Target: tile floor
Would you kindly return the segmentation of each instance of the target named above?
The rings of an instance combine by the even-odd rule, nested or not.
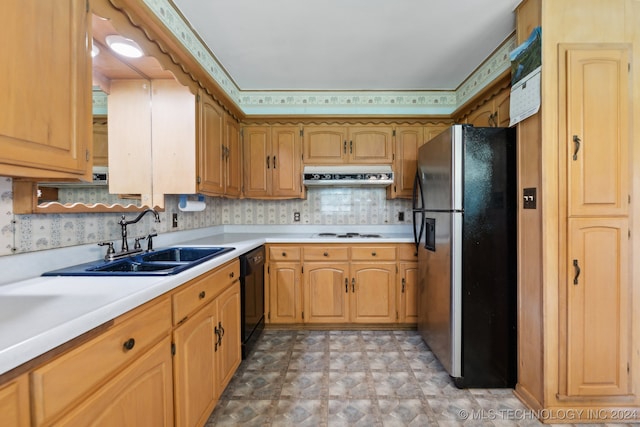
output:
[[[329,427],[350,426],[542,426],[513,394],[511,389],[457,389],[416,331],[295,331],[265,330],[252,353],[242,363],[205,426],[325,426]]]

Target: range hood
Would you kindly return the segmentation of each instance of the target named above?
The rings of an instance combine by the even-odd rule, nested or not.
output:
[[[303,172],[303,184],[307,186],[335,186],[340,187],[363,186],[385,187],[393,184],[393,172],[390,165],[332,165],[328,166],[305,166]]]

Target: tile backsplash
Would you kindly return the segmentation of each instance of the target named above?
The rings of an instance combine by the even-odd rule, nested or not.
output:
[[[411,201],[407,200],[386,200],[386,190],[380,188],[312,188],[307,191],[307,198],[303,200],[241,200],[206,197],[206,210],[198,212],[183,212],[178,209],[179,197],[174,195],[166,196],[165,211],[160,213],[161,223],[154,223],[152,215],[147,215],[138,223],[129,227],[129,239],[149,234],[154,231],[161,233],[202,228],[218,225],[293,225],[297,224],[312,225],[382,225],[405,224],[410,222]],[[14,215],[12,211],[12,182],[10,178],[0,177],[0,256],[5,255],[108,241],[118,241],[120,237],[120,227],[118,223],[121,214],[114,213]],[[105,201],[108,196],[96,189],[72,190],[87,193],[73,197],[83,196],[87,202]],[[175,212],[178,217],[178,227],[172,227],[172,217]],[[405,221],[399,221],[399,212],[404,212]],[[300,221],[294,221],[295,212],[300,213]],[[127,219],[135,218],[135,213],[126,213]]]

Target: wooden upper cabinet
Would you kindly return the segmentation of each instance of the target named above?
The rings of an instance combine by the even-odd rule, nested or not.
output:
[[[303,158],[305,164],[341,164],[345,163],[362,164],[391,164],[393,157],[392,147],[393,131],[392,126],[372,126],[305,126],[304,131],[304,154]]]
[[[396,156],[394,162],[394,168],[395,176],[393,190],[394,196],[400,198],[411,198],[416,170],[418,149],[425,141],[424,134],[424,130],[422,126],[400,126],[396,128],[395,149]]]
[[[3,70],[0,82],[0,97],[5,107],[0,117],[0,175],[22,177],[53,178],[82,178],[90,180],[92,159],[91,128],[92,115],[90,42],[91,38],[90,15],[87,9],[86,0],[63,0],[52,2],[44,2],[37,0],[26,0],[4,3],[0,27],[2,38],[8,41],[0,51],[0,61]]]
[[[225,131],[224,133],[225,143],[223,147],[223,163],[225,174],[225,185],[224,192],[226,196],[239,197],[242,191],[242,154],[241,145],[240,126],[238,122],[232,118],[229,114],[225,114]]]
[[[223,109],[207,94],[201,91],[199,98],[199,123],[197,128],[198,132],[197,138],[199,151],[198,156],[198,188],[199,192],[210,195],[224,195],[224,171],[222,167],[223,157],[224,154],[223,149],[225,118]]]
[[[303,196],[301,181],[301,154],[300,131],[299,126],[247,126],[243,130],[244,182],[244,196],[250,198],[299,198]]]
[[[348,163],[387,164],[391,164],[393,157],[392,146],[393,130],[391,126],[353,126],[349,128],[348,155]]]
[[[303,142],[304,146],[303,151],[303,159],[305,164],[340,164],[347,161],[347,128],[343,126],[305,126],[303,133]]]
[[[627,49],[571,49],[566,52],[567,80],[567,132],[565,139],[567,149],[569,216],[584,215],[626,215],[628,211],[629,179],[629,108],[630,102],[628,56]]]

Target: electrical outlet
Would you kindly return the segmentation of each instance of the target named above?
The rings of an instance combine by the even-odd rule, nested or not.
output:
[[[404,221],[405,219],[405,213],[403,212],[398,212],[398,221]]]
[[[300,222],[300,212],[294,212],[294,216],[293,218],[294,222]]]
[[[177,213],[173,213],[172,218],[172,226],[173,228],[177,228],[178,226],[178,215]]]

